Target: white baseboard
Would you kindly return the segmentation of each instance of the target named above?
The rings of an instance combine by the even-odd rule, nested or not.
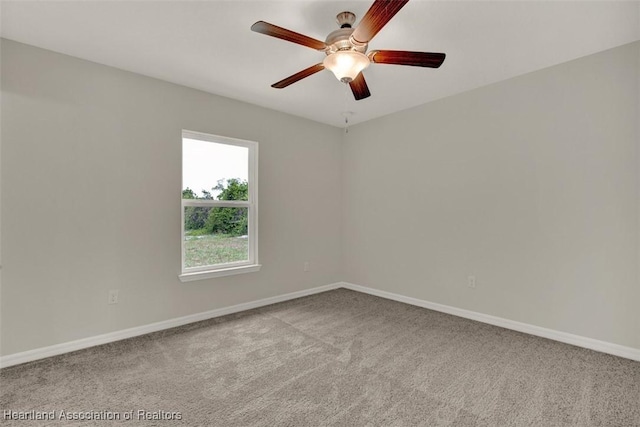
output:
[[[400,302],[433,310],[521,332],[573,345],[633,360],[640,361],[640,349],[633,348],[581,336],[511,320],[481,313],[414,298],[350,283],[343,282],[338,285],[344,288]]]
[[[53,356],[138,336],[196,322],[252,309],[335,289],[344,288],[376,296],[457,316],[521,332],[617,356],[633,360],[640,361],[640,349],[620,345],[524,323],[419,299],[345,282],[339,282],[327,285],[213,310],[100,335],[0,357],[0,368],[12,366]]]
[[[41,359],[87,348],[108,343],[138,336],[187,324],[235,313],[273,304],[314,294],[339,288],[341,283],[327,285],[245,303],[163,321],[77,340],[4,356],[0,357],[0,368],[3,368]]]

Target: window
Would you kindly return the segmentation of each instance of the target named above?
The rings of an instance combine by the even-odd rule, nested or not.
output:
[[[257,185],[258,143],[189,131],[182,131],[182,271],[180,277],[182,282],[256,271],[260,269],[258,262],[258,222]]]

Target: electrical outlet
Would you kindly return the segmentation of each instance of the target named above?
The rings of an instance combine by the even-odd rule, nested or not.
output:
[[[305,261],[303,265],[303,271],[305,272],[309,272],[310,268],[309,266],[309,262],[307,261]]]
[[[108,304],[117,304],[118,302],[118,290],[111,290],[109,291],[108,300]]]
[[[476,277],[474,276],[468,276],[468,287],[472,288],[476,288]]]

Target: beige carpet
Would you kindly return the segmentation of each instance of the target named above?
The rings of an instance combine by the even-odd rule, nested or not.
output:
[[[640,426],[640,363],[623,359],[351,291],[341,289],[267,307],[1,370],[0,416],[7,411],[54,411],[57,419],[63,409],[68,416],[120,416],[122,421],[0,421],[0,425],[45,425],[100,426],[116,425],[257,426],[571,426]],[[171,418],[175,420],[138,421],[138,410],[147,411],[144,416]],[[133,411],[133,420],[124,422],[127,411]]]

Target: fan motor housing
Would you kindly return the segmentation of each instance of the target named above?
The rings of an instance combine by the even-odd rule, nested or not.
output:
[[[328,47],[326,51],[326,55],[342,50],[354,50],[365,54],[368,46],[367,44],[361,45],[355,45],[350,41],[350,37],[354,30],[353,28],[347,27],[335,30],[328,35],[325,41]]]

